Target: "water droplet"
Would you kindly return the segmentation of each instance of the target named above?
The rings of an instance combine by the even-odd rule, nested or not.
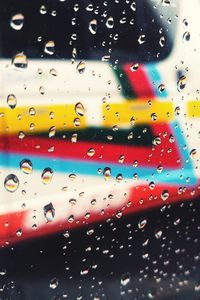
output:
[[[10,108],[13,109],[16,107],[17,103],[17,99],[14,94],[9,94],[7,98],[7,103]]]
[[[113,28],[114,26],[114,20],[112,16],[111,16],[107,19],[106,23],[106,27],[109,28]]]
[[[187,31],[183,34],[183,38],[182,39],[184,43],[190,41],[190,36],[191,36],[189,31]]]
[[[111,169],[108,167],[106,167],[103,172],[104,178],[105,180],[109,180],[111,177]]]
[[[16,232],[16,236],[19,237],[21,237],[23,233],[22,230],[23,229],[18,229]]]
[[[197,150],[196,149],[192,149],[190,152],[190,156],[193,160],[194,159],[197,153]]]
[[[84,267],[80,272],[80,275],[87,275],[89,272],[89,268],[88,267]]]
[[[85,110],[83,104],[81,102],[77,102],[79,103],[76,103],[75,107],[75,111],[78,116],[84,116],[85,112]]]
[[[19,139],[23,139],[25,137],[25,133],[22,131],[21,130],[18,134]]]
[[[118,182],[122,182],[123,178],[122,174],[118,174],[116,177],[116,181]]]
[[[89,23],[89,27],[88,27],[91,33],[92,34],[96,34],[97,30],[97,20],[95,19],[91,20]]]
[[[136,11],[136,2],[135,1],[131,4],[130,8],[134,11]]]
[[[156,113],[152,113],[151,115],[151,119],[154,121],[158,120],[157,119],[157,117]]]
[[[180,115],[180,112],[181,110],[179,106],[175,107],[174,111],[176,116]]]
[[[49,138],[51,138],[55,136],[56,132],[56,128],[57,127],[53,126],[51,128],[50,126],[49,133]]]
[[[155,237],[158,239],[160,239],[162,235],[162,231],[160,229],[156,229],[158,230],[155,230]]]
[[[43,95],[45,94],[45,87],[44,86],[40,86],[39,89],[40,94]]]
[[[149,184],[149,187],[152,191],[155,187],[155,184],[152,180]]]
[[[179,79],[177,83],[177,88],[180,93],[185,87],[186,85],[186,76],[182,75]]]
[[[53,68],[49,70],[51,71],[49,73],[53,76],[57,76],[57,71]]]
[[[175,138],[171,133],[169,137],[169,142],[172,143],[176,142],[175,141]]]
[[[132,64],[130,67],[130,70],[133,72],[137,71],[139,67],[139,65],[137,62],[136,64]]]
[[[145,37],[147,37],[143,34],[144,35],[140,35],[138,39],[139,44],[143,44],[145,41]]]
[[[84,61],[80,61],[77,66],[77,70],[79,74],[83,74],[85,70],[86,66],[85,62]]]
[[[152,144],[156,146],[161,144],[161,138],[158,136],[157,136],[153,139],[152,143],[154,143]]]
[[[51,182],[53,174],[53,172],[51,168],[45,168],[42,173],[41,178],[42,178],[42,182],[45,184],[49,184]]]
[[[58,286],[58,279],[56,278],[54,278],[50,280],[49,287],[52,289],[56,289]]]
[[[125,158],[125,156],[124,155],[120,155],[119,159],[118,160],[119,163],[123,163]]]
[[[19,180],[17,176],[13,174],[11,174],[7,176],[4,181],[4,186],[6,190],[10,192],[14,192],[18,189],[19,185]]]
[[[164,84],[160,84],[158,87],[159,92],[162,93],[165,91],[165,85]]]
[[[158,173],[161,173],[163,170],[163,166],[162,165],[158,165],[157,170]]]
[[[51,40],[52,41],[48,41],[45,45],[44,50],[44,52],[50,55],[53,55],[55,51],[55,42]]]
[[[19,52],[21,53],[17,53],[12,59],[12,65],[13,65],[15,69],[19,70],[23,70],[26,69],[28,64],[27,57],[23,52]]]
[[[77,133],[73,133],[71,137],[71,142],[73,143],[77,143],[77,139],[78,135]]]
[[[164,47],[165,43],[165,38],[166,37],[162,36],[159,41],[160,46],[163,47]]]
[[[72,174],[74,173],[70,174],[69,175],[70,180],[74,181],[76,178],[76,174]]]
[[[130,283],[130,279],[131,279],[130,273],[126,273],[122,275],[121,280],[122,281],[120,281],[122,286],[125,286],[129,284]]]
[[[25,159],[21,161],[20,164],[20,168],[23,172],[23,173],[27,174],[31,174],[33,169],[32,164],[32,162],[30,160],[26,159]]]
[[[29,110],[29,114],[30,116],[34,116],[36,113],[36,111],[34,107],[31,107]]]
[[[79,118],[75,118],[74,121],[74,125],[75,127],[79,127],[81,123],[80,124],[80,119]]]
[[[87,155],[90,157],[94,156],[95,152],[95,149],[93,148],[89,148],[91,149],[88,149]]]
[[[53,203],[48,203],[50,204],[45,205],[43,209],[44,211],[44,216],[46,220],[47,223],[52,222],[54,220],[55,214],[55,210],[52,204]]]
[[[43,15],[47,13],[47,10],[45,6],[43,4],[40,8],[40,13]]]
[[[164,190],[161,195],[161,199],[164,201],[165,201],[169,198],[169,194],[168,190]]]
[[[23,14],[19,13],[15,15],[11,18],[10,25],[14,30],[21,30],[23,26],[24,22],[24,18]]]
[[[143,218],[139,220],[138,225],[139,230],[140,229],[144,229],[144,227],[145,227],[147,223],[147,219],[145,218]]]

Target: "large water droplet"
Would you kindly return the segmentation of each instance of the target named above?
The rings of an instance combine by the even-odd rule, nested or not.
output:
[[[161,193],[161,198],[164,202],[165,201],[169,198],[169,194],[168,190],[163,190],[162,195]]]
[[[10,108],[13,109],[16,107],[17,103],[17,99],[14,94],[9,94],[7,98],[7,103]]]
[[[46,220],[47,223],[52,222],[55,216],[55,210],[52,203],[48,203],[50,204],[45,205],[43,209],[44,211],[44,216]]]
[[[23,52],[19,52],[21,53],[17,53],[12,59],[12,65],[13,65],[15,69],[19,70],[23,70],[26,69],[28,64],[27,57]]]
[[[155,237],[158,239],[160,239],[162,235],[162,231],[160,229],[156,229],[155,232]]]
[[[29,159],[25,159],[21,161],[20,164],[20,169],[24,172],[22,173],[28,174],[32,173],[32,168],[33,170],[32,163]]]
[[[44,50],[44,52],[50,55],[53,55],[55,51],[55,42],[51,40],[52,41],[48,41],[45,45]]]
[[[97,20],[95,19],[91,20],[89,23],[89,27],[88,27],[90,31],[92,34],[96,34],[97,30]]]
[[[111,177],[111,169],[108,167],[106,167],[103,172],[104,178],[105,180],[109,180]]]
[[[51,168],[45,168],[42,173],[41,178],[42,176],[42,182],[45,184],[49,184],[51,182],[53,174],[53,172]]]
[[[87,154],[90,158],[91,157],[94,156],[95,152],[95,149],[93,148],[89,148]]]
[[[23,14],[19,13],[17,14],[16,14],[11,18],[10,25],[14,30],[21,30],[23,26],[24,22],[24,18]]]
[[[18,189],[19,185],[19,180],[17,176],[13,174],[11,174],[7,176],[4,181],[4,186],[6,190],[10,192],[14,192]]]
[[[145,41],[145,35],[143,34],[144,35],[140,35],[138,39],[139,44],[143,44]]]

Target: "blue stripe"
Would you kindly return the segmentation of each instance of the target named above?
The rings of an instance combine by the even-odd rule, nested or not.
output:
[[[184,171],[180,170],[166,169],[160,174],[158,174],[155,168],[141,167],[143,168],[134,168],[131,166],[123,165],[123,168],[117,164],[110,163],[108,164],[104,163],[83,161],[84,160],[54,159],[40,156],[26,156],[18,154],[0,152],[0,166],[8,168],[15,168],[19,169],[20,162],[25,158],[30,159],[33,165],[33,169],[36,170],[41,171],[45,168],[50,167],[55,172],[70,174],[71,173],[94,176],[103,176],[96,173],[100,167],[103,171],[105,167],[109,167],[111,170],[111,175],[115,178],[118,174],[122,174],[124,179],[132,179],[134,174],[137,173],[140,180],[150,181],[154,181],[156,183],[168,183],[176,185],[180,182],[180,184],[189,185],[194,184],[196,181],[191,168]],[[188,183],[185,181],[187,177],[190,177],[190,182]],[[183,174],[183,178],[179,177]]]
[[[146,64],[145,67],[147,74],[149,78],[149,80],[152,84],[152,86],[154,90],[155,95],[159,98],[166,98],[167,96],[167,91],[165,90],[162,92],[160,92],[158,88],[161,85],[159,84],[163,84],[161,77],[158,70],[157,71],[156,64]]]

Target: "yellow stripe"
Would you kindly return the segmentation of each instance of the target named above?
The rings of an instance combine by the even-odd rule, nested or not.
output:
[[[198,101],[191,101],[187,103],[187,107],[188,117],[200,117],[200,101],[196,100]]]
[[[22,131],[26,133],[29,132],[37,132],[48,131],[52,126],[56,126],[56,130],[72,129],[86,128],[86,116],[77,116],[74,105],[70,104],[71,105],[43,106],[34,106],[35,111],[35,115],[31,116],[29,112],[31,106],[27,107],[16,107],[12,109],[8,107],[0,108],[0,134],[9,133],[7,134],[16,133]],[[77,118],[81,119],[80,120],[80,126],[75,126],[74,120]],[[31,124],[34,124],[34,130],[30,130]],[[53,112],[54,117],[51,118]]]
[[[146,123],[161,122],[168,122],[175,118],[174,117],[173,103],[169,102],[170,101],[164,102],[152,101],[150,105],[147,101],[129,101],[127,102],[107,105],[103,105],[103,126],[110,127],[116,125],[121,127],[125,127],[129,126],[134,123],[134,119],[136,124]],[[152,113],[158,120],[153,119]]]

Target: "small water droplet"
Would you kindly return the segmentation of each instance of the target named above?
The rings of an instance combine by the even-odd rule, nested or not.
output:
[[[79,103],[76,103],[75,107],[75,111],[78,116],[84,116],[85,112],[85,110],[83,104],[81,102],[77,102]]]
[[[54,278],[50,280],[49,287],[52,289],[56,289],[58,286],[58,279],[56,278]]]
[[[89,148],[87,154],[90,158],[91,157],[94,156],[95,152],[95,149],[93,148]]]
[[[144,229],[144,227],[145,227],[147,223],[147,219],[145,218],[143,218],[139,220],[138,225],[139,230],[140,229]]]
[[[157,117],[156,113],[152,113],[151,115],[151,119],[154,121],[158,120],[157,119]]]
[[[91,33],[92,34],[94,34],[92,35],[96,34],[97,30],[97,20],[95,19],[91,20],[89,23],[89,27],[88,27]]]
[[[120,280],[122,286],[126,286],[130,283],[130,279],[131,279],[130,273],[124,273],[121,278],[121,282]]]
[[[18,229],[16,232],[16,236],[19,237],[21,237],[23,233],[22,230],[23,229]]]
[[[45,44],[44,51],[46,54],[53,55],[55,51],[55,42],[51,40],[52,41],[49,41]]]
[[[165,38],[166,37],[162,36],[159,41],[160,46],[163,47],[164,47],[165,43]]]
[[[154,143],[152,144],[156,146],[161,144],[161,138],[158,136],[157,136],[153,139],[152,143]]]
[[[17,176],[13,174],[11,174],[7,176],[4,181],[4,186],[6,190],[10,192],[14,192],[18,189],[19,185],[19,180]]]
[[[192,149],[190,152],[190,156],[193,160],[194,159],[197,153],[197,150],[196,149]]]
[[[79,118],[75,118],[74,121],[74,125],[75,127],[79,127],[81,123],[80,124],[80,119]]]
[[[45,94],[45,87],[44,86],[40,86],[39,89],[40,94],[43,95]]]
[[[44,217],[45,217],[47,223],[52,222],[54,220],[55,214],[55,210],[52,203],[48,203],[50,204],[45,205],[43,209],[44,213]]]
[[[161,199],[164,201],[165,201],[169,198],[169,194],[168,190],[164,190],[161,195]]]
[[[14,94],[9,94],[7,97],[7,103],[10,108],[13,109],[16,107],[17,103],[17,99]]]
[[[164,84],[160,84],[158,87],[159,92],[162,93],[165,91],[165,85]]]
[[[85,62],[84,61],[80,61],[77,66],[77,70],[79,74],[83,74],[85,70],[86,66]]]
[[[143,44],[145,41],[146,36],[143,34],[144,35],[140,35],[138,39],[139,44]]]
[[[105,180],[109,180],[111,177],[111,169],[108,167],[106,167],[103,172],[104,178]]]
[[[106,27],[109,28],[113,28],[114,26],[114,20],[112,16],[111,16],[107,19],[106,23]]]
[[[23,70],[27,68],[28,63],[27,56],[22,52],[18,53],[12,58],[12,67],[13,65],[15,69],[18,70]]]
[[[155,237],[158,239],[160,239],[162,235],[162,231],[160,229],[156,229],[158,230],[155,230]]]
[[[33,169],[32,164],[32,163],[29,159],[25,159],[21,161],[20,164],[20,168],[23,172],[23,173],[27,174],[31,174]]]
[[[136,2],[135,1],[131,4],[130,8],[134,11],[136,11]]]
[[[132,64],[130,67],[130,70],[133,72],[137,71],[139,67],[139,65],[137,62],[136,64]]]
[[[17,14],[16,14],[11,18],[10,25],[14,30],[21,30],[23,26],[24,22],[24,18],[23,14],[19,13]]]
[[[177,83],[177,88],[180,93],[185,87],[186,85],[186,76],[182,75],[179,79]]]
[[[50,126],[49,133],[49,138],[51,138],[55,136],[56,132],[56,128],[57,127],[53,126],[51,128]]]
[[[35,116],[36,112],[35,108],[33,107],[32,106],[29,110],[29,115],[31,116]]]
[[[191,36],[189,31],[187,31],[183,34],[182,41],[183,39],[183,43],[191,41],[190,40],[190,38]]]
[[[42,173],[41,178],[42,178],[42,182],[45,184],[49,184],[51,181],[53,176],[53,172],[51,168],[45,168]]]
[[[51,71],[49,72],[51,75],[56,77],[57,75],[57,71],[53,68],[49,70]]]
[[[47,10],[45,6],[43,4],[40,8],[40,13],[43,15],[47,13]]]

